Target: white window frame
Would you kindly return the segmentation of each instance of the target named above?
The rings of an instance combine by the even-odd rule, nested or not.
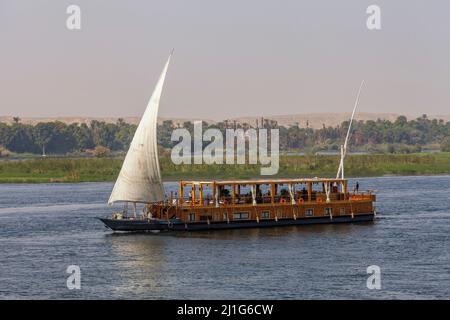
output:
[[[249,216],[249,212],[245,211],[241,212],[234,212],[233,215],[233,220],[248,220],[250,215]],[[246,215],[246,218],[241,217],[244,215]],[[238,215],[239,215],[239,217],[235,217]]]

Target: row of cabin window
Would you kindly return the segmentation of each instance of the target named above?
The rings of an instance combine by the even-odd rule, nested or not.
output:
[[[233,220],[245,220],[249,219],[249,212],[235,212],[237,213],[233,213]],[[260,215],[260,219],[269,219],[270,217],[270,211],[261,211]],[[333,209],[330,207],[326,207],[324,213],[327,217],[333,214]],[[312,208],[308,208],[305,212],[305,216],[313,216],[314,214],[314,209]],[[199,220],[208,220],[206,219],[212,220],[212,216],[208,215],[201,215]],[[188,216],[188,221],[195,221],[195,213],[189,213]],[[345,214],[345,208],[340,208],[340,214]],[[227,220],[227,213],[223,213],[223,220]],[[284,214],[280,214],[282,216],[278,218],[282,218]]]

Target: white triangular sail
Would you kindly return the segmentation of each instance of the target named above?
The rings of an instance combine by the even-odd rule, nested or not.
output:
[[[136,202],[147,203],[164,201],[164,189],[161,178],[157,148],[157,117],[160,99],[167,70],[170,62],[171,54],[168,59],[158,81],[144,113],[138,126],[128,151],[108,202],[110,204],[119,201]]]

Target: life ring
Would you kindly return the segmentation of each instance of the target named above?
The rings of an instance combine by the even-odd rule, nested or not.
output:
[[[324,202],[323,201],[323,199],[321,198],[317,198],[317,202],[320,203]]]
[[[300,198],[299,200],[299,204],[303,204],[305,202],[303,198]]]
[[[280,203],[286,203],[286,199],[285,198],[281,198],[280,201]]]

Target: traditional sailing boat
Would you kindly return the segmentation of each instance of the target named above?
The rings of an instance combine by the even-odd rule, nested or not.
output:
[[[165,200],[158,159],[157,144],[157,115],[164,82],[172,53],[166,63],[135,134],[112,192],[108,203],[125,202],[124,211],[114,213],[111,218],[99,218],[105,225],[115,231],[192,230],[209,230],[297,225],[323,223],[337,223],[371,221],[375,218],[375,195],[371,192],[348,192],[348,182],[344,177],[344,162],[351,124],[355,113],[363,83],[359,89],[344,145],[341,148],[341,158],[336,178],[239,180],[179,181],[179,195]],[[142,214],[136,215],[136,203],[145,203]],[[133,205],[133,215],[129,216],[127,206],[130,201]]]

